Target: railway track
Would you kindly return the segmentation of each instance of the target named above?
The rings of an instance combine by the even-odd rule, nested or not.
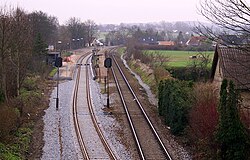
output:
[[[111,68],[115,81],[126,115],[137,146],[138,151],[141,159],[165,159],[172,160],[172,159],[161,139],[150,120],[148,116],[136,95],[125,76],[122,70],[114,56],[112,54],[113,63],[114,61],[112,68]],[[114,51],[116,49],[112,49],[111,48],[110,53]]]
[[[78,63],[78,68],[76,72],[76,80],[74,89],[73,100],[72,109],[73,107],[73,120],[76,134],[77,138],[83,158],[88,160],[91,159],[110,159],[115,160],[117,159],[115,155],[108,144],[98,124],[95,116],[92,104],[90,95],[89,76],[89,68],[90,52],[81,57]],[[83,104],[88,104],[86,105]]]

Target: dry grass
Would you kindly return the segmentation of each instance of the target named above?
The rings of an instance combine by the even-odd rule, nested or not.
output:
[[[0,139],[4,139],[8,136],[11,131],[15,131],[17,128],[18,123],[17,123],[19,118],[19,114],[18,110],[8,106],[4,104],[3,103],[0,107],[0,114],[1,112],[0,121]]]

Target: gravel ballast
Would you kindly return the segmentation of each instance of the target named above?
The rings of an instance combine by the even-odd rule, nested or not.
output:
[[[72,100],[72,95],[73,91],[74,81],[70,81],[59,84],[59,108],[57,112],[55,105],[56,89],[56,87],[53,91],[51,95],[49,108],[45,111],[45,114],[43,118],[45,126],[44,127],[44,138],[45,144],[43,148],[43,153],[42,158],[43,160],[54,159],[54,160],[59,159],[78,159],[77,153],[76,152],[71,123],[70,117]]]
[[[75,80],[64,82],[59,84],[59,109],[57,112],[55,104],[56,92],[57,90],[55,86],[50,98],[49,108],[45,112],[43,119],[44,123],[44,140],[45,144],[43,148],[42,160],[46,160],[51,159],[55,160],[64,159],[68,159],[73,160],[78,159],[82,159],[79,148],[78,143],[76,139],[75,132],[72,120],[72,97]],[[100,94],[100,89],[98,83],[91,79],[90,78],[91,90],[91,95],[95,113],[97,115],[97,119],[100,126],[113,151],[115,151],[116,156],[120,159],[132,159],[129,153],[124,146],[120,143],[120,139],[116,136],[116,132],[117,128],[122,128],[112,115],[106,114],[104,105],[106,100],[105,95]]]
[[[73,125],[72,110],[72,104],[73,92],[75,81],[74,79],[72,80],[63,82],[59,84],[59,109],[57,112],[55,101],[57,88],[55,87],[51,95],[50,99],[49,108],[45,112],[43,119],[44,123],[44,136],[43,138],[44,142],[43,153],[41,159],[44,160],[52,159],[54,160],[69,159],[71,160],[82,159],[82,157],[75,134],[75,130]],[[122,124],[127,122],[126,120],[122,123],[117,120],[124,115],[122,113],[121,111],[121,115],[115,115],[116,112],[112,113],[115,109],[107,109],[106,104],[106,95],[101,93],[100,84],[90,78],[91,97],[94,110],[98,123],[111,148],[115,153],[118,159],[135,159],[135,154],[136,150],[129,142],[125,147],[124,145],[126,141],[133,141],[129,134],[118,135],[122,133],[128,133],[122,131],[126,130]],[[173,155],[179,159],[191,159],[191,158],[185,149],[178,144],[170,134],[165,135],[166,130],[164,129],[162,133],[168,142],[169,148],[171,148]],[[147,94],[150,104],[155,106],[157,103],[155,96],[151,92],[148,86],[146,85],[140,80],[139,76],[134,73],[132,73],[138,80],[141,86],[143,87]],[[111,93],[110,98],[110,102],[111,106],[115,106],[119,98],[115,93]],[[111,82],[110,87],[116,87]],[[159,124],[157,120],[154,122]],[[123,58],[123,64],[125,61]],[[164,127],[158,127],[161,128],[166,128]],[[126,135],[125,138],[122,136]]]

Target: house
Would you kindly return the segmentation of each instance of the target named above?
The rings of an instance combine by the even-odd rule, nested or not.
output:
[[[211,74],[211,78],[214,84],[215,84],[220,88],[222,80],[225,79],[232,80],[234,83],[236,87],[240,92],[242,99],[242,103],[241,101],[242,107],[241,111],[242,115],[242,118],[245,119],[247,127],[250,129],[250,50],[248,49],[233,47],[224,46],[220,45],[217,44],[214,55],[212,66]]]
[[[165,46],[174,46],[175,44],[175,42],[173,41],[158,41],[158,45]]]
[[[92,43],[92,46],[103,46],[104,44],[105,43],[101,42],[101,40],[95,38]]]
[[[147,36],[140,38],[139,41],[141,44],[150,45],[158,45],[157,37],[155,36]]]
[[[238,90],[239,89],[246,90],[250,90],[250,51],[245,50],[234,47],[229,48],[229,47],[224,46],[220,45],[217,45],[216,47],[212,65],[211,77],[214,82],[221,82],[223,78],[234,81],[235,84]]]
[[[187,46],[199,46],[206,41],[207,38],[204,36],[192,36],[186,43]]]

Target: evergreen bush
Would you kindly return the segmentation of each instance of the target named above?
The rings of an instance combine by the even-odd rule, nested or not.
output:
[[[160,116],[163,116],[165,122],[170,128],[171,132],[175,135],[180,135],[183,131],[188,123],[188,119],[187,117],[189,108],[190,108],[192,100],[191,87],[192,89],[192,83],[176,80],[165,80],[160,82],[159,87],[158,98],[159,96],[158,107],[158,111]]]
[[[216,134],[216,139],[219,144],[219,158],[221,159],[236,160],[242,160],[247,159],[247,152],[249,144],[248,141],[249,140],[247,134],[246,130],[240,120],[239,111],[239,100],[240,98],[238,92],[235,90],[234,85],[232,81],[229,82],[229,85],[227,80],[223,80],[221,87],[220,96],[220,103],[218,108],[219,116],[219,123],[218,128]]]

